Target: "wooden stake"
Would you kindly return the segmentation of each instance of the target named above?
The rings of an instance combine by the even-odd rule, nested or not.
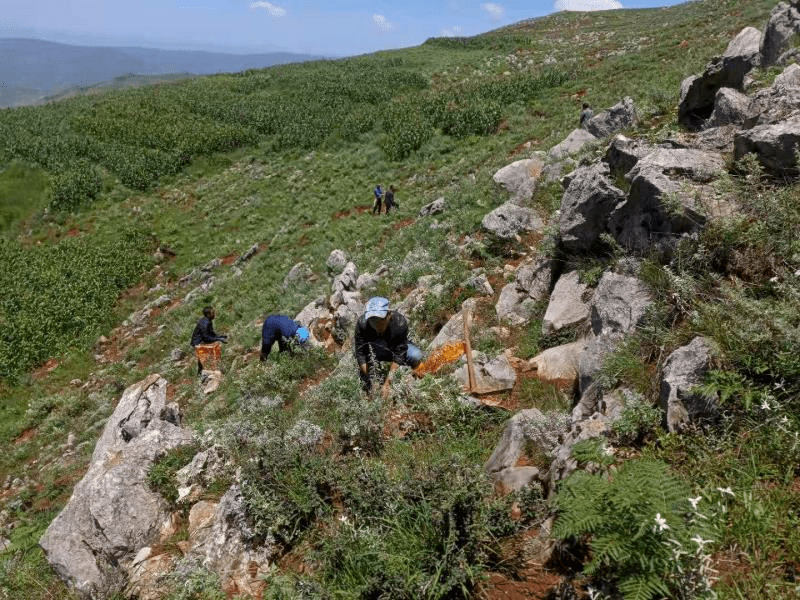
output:
[[[463,318],[464,337],[468,371],[469,389],[467,390],[471,393],[476,391],[476,378],[474,368],[470,338],[471,318],[471,310],[468,308],[464,308],[465,312]]]

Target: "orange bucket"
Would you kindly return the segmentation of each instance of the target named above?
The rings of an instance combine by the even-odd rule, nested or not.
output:
[[[203,367],[203,370],[219,370],[219,364],[221,360],[221,342],[215,342],[210,344],[202,344],[195,346],[196,357]]]

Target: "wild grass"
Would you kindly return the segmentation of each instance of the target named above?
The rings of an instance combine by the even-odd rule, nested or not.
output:
[[[206,78],[1,112],[0,213],[4,251],[16,257],[3,272],[3,331],[21,333],[3,365],[0,480],[19,479],[0,531],[12,544],[0,557],[0,597],[29,600],[71,596],[47,568],[36,542],[88,463],[91,448],[123,389],[155,369],[167,376],[188,423],[200,431],[210,430],[247,474],[246,494],[260,536],[275,536],[297,552],[307,547],[310,567],[304,576],[276,570],[267,593],[273,597],[469,597],[484,571],[494,567],[497,540],[518,530],[505,505],[494,500],[481,466],[498,440],[507,414],[469,410],[458,402],[459,392],[431,376],[415,384],[396,380],[389,403],[361,397],[353,365],[317,352],[258,363],[259,319],[269,311],[295,315],[309,300],[331,293],[324,262],[333,248],[345,249],[362,271],[391,267],[380,289],[396,301],[423,275],[437,275],[447,291],[413,319],[414,334],[428,340],[469,294],[460,287],[471,268],[455,248],[471,236],[469,260],[491,270],[521,249],[481,239],[480,219],[507,197],[490,179],[496,170],[534,150],[547,150],[573,129],[582,100],[601,110],[631,95],[647,123],[638,134],[655,136],[674,128],[679,81],[702,68],[744,25],[764,26],[772,0],[708,0],[665,9],[557,14],[466,40],[430,40],[420,47],[363,57]],[[796,385],[792,347],[796,347],[797,187],[777,187],[746,165],[728,184],[738,199],[747,201],[746,216],[709,229],[706,238],[687,245],[670,265],[653,264],[648,279],[659,293],[659,317],[611,362],[613,378],[652,400],[656,363],[696,332],[711,336],[723,354],[714,386],[727,392],[731,418],[711,436],[670,436],[654,427],[645,406],[630,416],[618,436],[636,439],[634,451],[670,464],[672,473],[692,483],[692,497],[730,486],[736,495],[713,546],[717,568],[734,555],[739,565],[716,584],[719,597],[791,597],[790,567],[797,556]],[[216,394],[207,398],[198,390],[192,357],[172,362],[171,350],[188,350],[188,336],[204,304],[217,306],[217,330],[231,335],[223,358],[227,378]],[[133,342],[114,341],[120,355],[110,365],[94,361],[98,339],[162,293],[178,306],[147,317]],[[396,185],[401,210],[387,218],[370,216],[371,190],[377,182]],[[219,598],[219,580],[207,572],[193,571],[173,597]],[[543,339],[536,320],[517,336],[522,359],[568,339]],[[561,200],[557,183],[537,192],[533,206],[549,217]],[[416,211],[441,195],[449,204],[436,229]],[[316,279],[282,288],[284,276],[299,261],[309,266]],[[407,140],[409,109],[423,106],[424,136]],[[530,402],[560,401],[551,391],[529,383]],[[409,424],[403,435],[385,435],[386,420],[401,417]],[[75,455],[64,465],[62,446],[71,430],[77,435]],[[175,252],[156,268],[149,257],[160,245]],[[124,247],[125,230],[142,230],[142,245]],[[32,371],[52,357],[59,365],[50,373]],[[245,263],[234,261],[256,243],[260,251]],[[230,259],[208,269],[212,287],[200,268],[223,256]],[[297,442],[314,437],[317,426],[323,435],[318,447]],[[551,57],[556,68],[540,68]]]

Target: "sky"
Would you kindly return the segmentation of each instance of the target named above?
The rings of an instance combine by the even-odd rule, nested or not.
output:
[[[334,57],[355,55],[418,45],[430,37],[475,35],[524,20],[564,10],[603,10],[667,6],[680,3],[672,0],[376,0],[368,2],[361,0],[4,0],[0,13],[0,38],[35,38],[71,44],[99,46],[134,46],[239,53],[286,51]]]

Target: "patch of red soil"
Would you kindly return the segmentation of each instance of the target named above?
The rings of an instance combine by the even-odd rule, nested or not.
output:
[[[73,229],[68,230],[65,235],[67,237],[75,237],[81,234],[82,233],[79,229],[75,228],[71,228]]]
[[[36,437],[37,433],[35,429],[31,428],[26,430],[15,439],[14,442],[15,445],[19,445],[27,442],[31,440]]]
[[[430,417],[427,413],[421,412],[406,412],[392,411],[385,420],[383,433],[385,437],[403,438],[413,433],[424,432],[430,431],[432,427],[432,422]]]
[[[505,575],[498,573],[490,574],[488,582],[482,585],[476,596],[481,600],[545,600],[550,597],[551,590],[562,581],[562,577],[542,569],[531,569],[522,580],[511,579]]]
[[[235,252],[233,252],[222,258],[222,264],[227,266],[228,265],[233,264],[239,256],[239,254]]]
[[[407,218],[393,224],[393,229],[398,230],[406,227],[414,223],[416,219],[412,218]]]
[[[52,358],[47,361],[41,366],[32,373],[33,380],[40,380],[45,378],[53,371],[58,367],[60,363],[54,358]]]
[[[752,571],[752,567],[746,554],[735,549],[727,549],[727,550],[715,553],[711,558],[711,567],[716,573],[716,580],[727,584],[731,584],[737,580],[748,580]]]

